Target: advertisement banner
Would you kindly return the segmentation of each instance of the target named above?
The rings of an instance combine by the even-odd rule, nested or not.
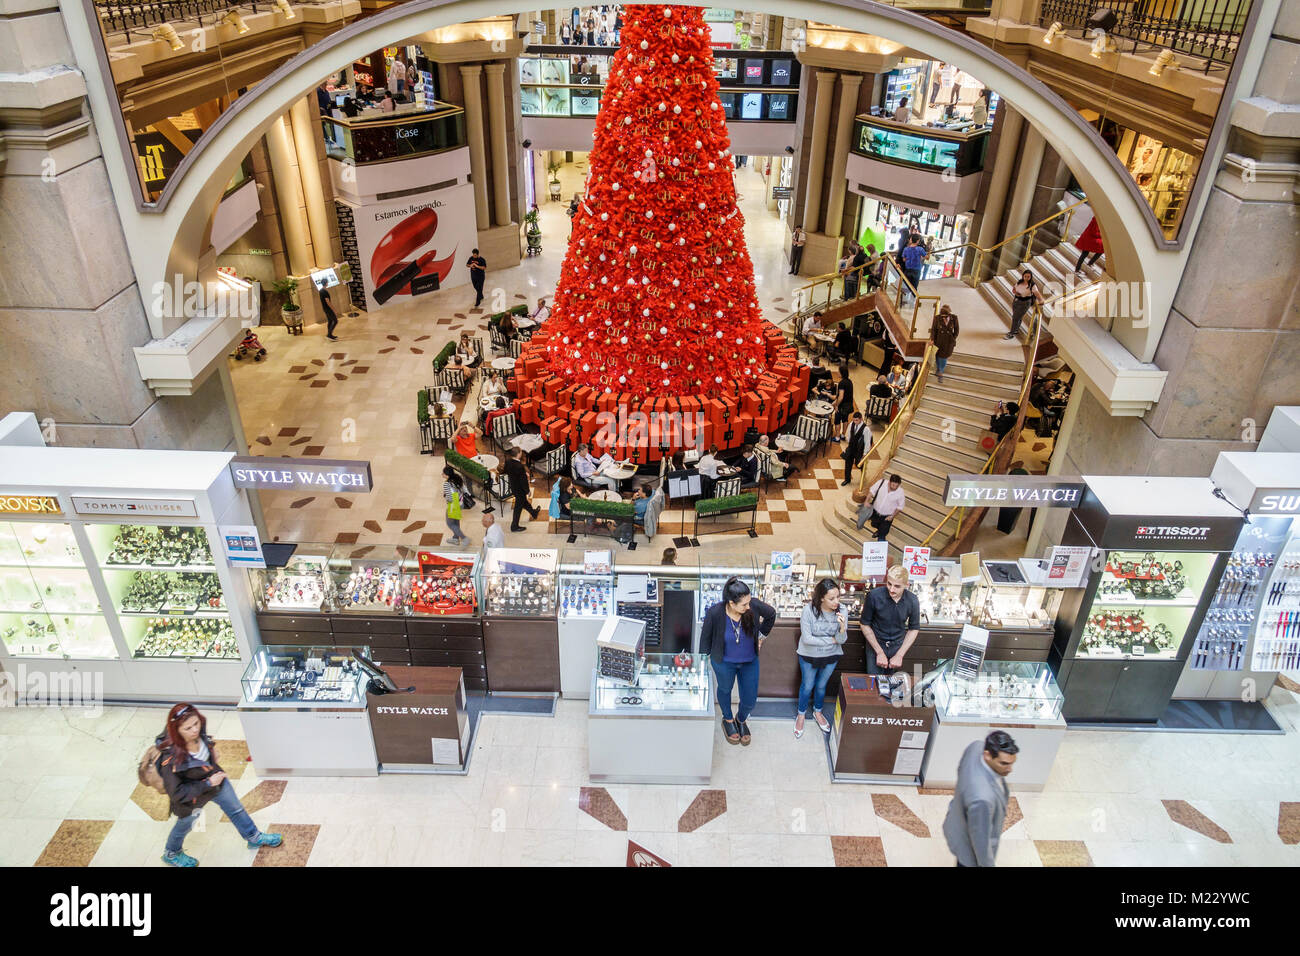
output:
[[[219,534],[222,539],[227,560],[233,566],[266,568],[258,531],[255,526],[224,526],[219,526]]]
[[[1091,547],[1065,546],[1054,546],[1050,552],[1048,575],[1048,585],[1066,588],[1078,588],[1085,586],[1089,560],[1092,552]]]
[[[368,310],[378,309],[395,297],[405,296],[469,283],[469,272],[464,264],[477,242],[476,224],[472,184],[467,184],[354,208],[354,222]]]
[[[904,554],[903,563],[907,570],[909,578],[925,578],[928,573],[928,565],[931,551],[929,547],[904,546]]]

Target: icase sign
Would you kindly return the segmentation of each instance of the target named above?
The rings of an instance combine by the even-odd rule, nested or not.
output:
[[[945,488],[945,506],[1032,507],[1056,507],[1075,508],[1081,503],[1086,485],[1082,479],[1061,479],[1053,476],[956,474],[947,476]]]
[[[229,467],[235,486],[239,488],[266,490],[329,490],[341,492],[370,492],[373,488],[369,461],[246,456],[233,458]]]

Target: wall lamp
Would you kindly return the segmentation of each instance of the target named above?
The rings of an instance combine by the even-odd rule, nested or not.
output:
[[[240,35],[249,32],[250,28],[237,11],[232,9],[221,18],[220,22],[235,28]]]
[[[1113,39],[1103,30],[1099,28],[1094,28],[1089,34],[1094,37],[1089,54],[1094,58],[1100,59],[1104,54],[1117,52],[1117,47]]]
[[[290,20],[294,19],[296,15],[288,0],[275,0],[275,5],[286,18]]]
[[[1148,71],[1150,75],[1158,77],[1162,75],[1167,68],[1178,69],[1180,65],[1174,53],[1169,50],[1163,50],[1159,54],[1151,66]]]
[[[1043,38],[1043,43],[1049,46],[1053,44],[1056,37],[1065,32],[1062,23],[1058,21],[1054,21],[1049,27]]]
[[[153,39],[168,43],[173,52],[179,51],[184,48],[185,44],[172,25],[168,23],[164,23],[157,27],[152,34]]]

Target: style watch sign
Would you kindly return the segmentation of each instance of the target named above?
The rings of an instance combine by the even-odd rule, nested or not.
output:
[[[246,456],[233,458],[229,467],[235,486],[239,488],[266,490],[329,490],[341,492],[367,493],[372,491],[372,479],[369,461]]]
[[[1076,508],[1082,501],[1086,485],[1082,479],[1061,479],[1049,476],[1038,476],[949,474],[945,486],[945,506],[964,506],[1013,507],[1019,506]]]

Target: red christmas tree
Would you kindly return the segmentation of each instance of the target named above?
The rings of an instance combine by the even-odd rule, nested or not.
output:
[[[752,388],[765,369],[765,336],[733,178],[734,162],[713,66],[709,32],[700,7],[636,5],[625,7],[621,46],[613,61],[597,119],[584,198],[578,210],[546,332],[545,366],[568,382],[608,392],[648,395],[733,394]]]

